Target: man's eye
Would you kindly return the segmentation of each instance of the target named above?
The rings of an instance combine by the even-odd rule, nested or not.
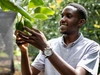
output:
[[[69,17],[67,18],[71,18],[73,16],[69,14],[65,16]]]

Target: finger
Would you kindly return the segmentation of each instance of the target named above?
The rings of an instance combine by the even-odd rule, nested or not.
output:
[[[20,45],[28,43],[27,42],[20,40],[16,40],[17,45]]]
[[[34,36],[29,35],[19,31],[19,37],[21,38],[15,40],[22,41],[22,42],[19,43],[23,43],[23,41],[24,41],[28,43],[32,43],[35,39],[36,41],[36,37]]]
[[[33,41],[34,42],[33,38],[31,39],[26,37],[20,36],[23,38],[20,40],[24,40],[17,43],[20,43],[18,44],[30,43],[30,45]]]
[[[31,35],[24,33],[26,32],[19,31],[19,36],[25,38],[23,37],[27,38],[31,37]]]
[[[33,27],[32,29],[37,32],[39,33],[41,32],[37,29]]]
[[[35,31],[25,26],[23,28],[28,32],[33,35],[37,35],[38,33]]]
[[[15,30],[15,33],[14,33],[17,38],[18,35],[18,30]]]
[[[15,34],[16,38],[16,40],[21,40],[21,37],[19,37],[19,31],[17,29],[14,34]]]
[[[18,35],[22,38],[20,39],[24,39],[28,40],[29,38],[30,37],[20,34]]]
[[[27,36],[19,35],[21,38],[21,40],[23,40],[29,43],[37,39],[35,38],[37,37],[32,36],[28,36],[27,38]],[[30,42],[30,40],[31,40],[31,41]]]
[[[24,33],[22,32],[20,32],[19,36],[21,39],[22,40],[26,41],[26,40],[30,41],[31,40],[36,40],[36,36],[32,36]]]

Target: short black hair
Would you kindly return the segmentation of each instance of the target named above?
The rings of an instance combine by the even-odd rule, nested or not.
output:
[[[79,15],[79,16],[81,19],[85,19],[86,21],[87,17],[87,10],[81,5],[77,3],[71,3],[66,6],[72,6],[76,8],[77,8]]]

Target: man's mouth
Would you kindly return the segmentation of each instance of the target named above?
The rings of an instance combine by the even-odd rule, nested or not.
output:
[[[64,29],[69,25],[67,23],[63,23],[62,25],[61,23],[59,29]]]
[[[60,26],[63,25],[68,26],[68,24],[66,23],[61,23]]]

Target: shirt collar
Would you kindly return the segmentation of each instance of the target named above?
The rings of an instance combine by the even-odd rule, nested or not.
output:
[[[82,33],[79,33],[79,35],[78,39],[73,42],[69,44],[71,48],[73,46],[84,38],[84,37]],[[63,39],[64,35],[63,37],[62,35],[61,42],[64,47],[68,47],[67,46],[64,42],[64,37]]]

